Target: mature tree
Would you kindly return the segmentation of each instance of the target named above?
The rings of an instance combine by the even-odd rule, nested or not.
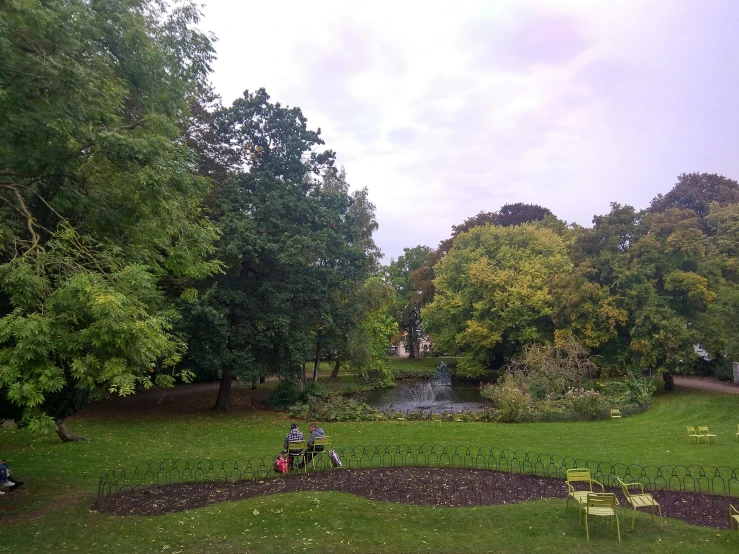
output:
[[[423,310],[425,325],[434,335],[435,342],[443,351],[465,351],[465,358],[458,366],[458,372],[471,376],[480,375],[487,367],[503,363],[519,352],[523,345],[531,341],[551,340],[553,332],[552,316],[553,300],[547,285],[551,278],[569,273],[572,266],[561,239],[553,232],[530,225],[512,227],[487,226],[475,228],[457,237],[451,250],[436,267],[436,294],[433,302]]]
[[[10,0],[0,4],[0,252],[0,390],[7,390],[7,400],[23,408],[23,419],[34,429],[57,428],[63,440],[73,439],[62,420],[89,399],[113,392],[123,395],[134,392],[136,385],[172,384],[171,367],[183,348],[171,331],[173,316],[158,285],[165,275],[183,291],[188,278],[201,278],[216,271],[218,265],[204,260],[217,233],[199,217],[200,202],[209,185],[192,174],[191,153],[182,143],[179,130],[188,111],[188,99],[203,90],[213,53],[209,38],[192,27],[200,17],[194,5],[184,3],[169,11],[154,1],[82,1],[38,2]]]
[[[527,223],[543,220],[547,216],[553,216],[552,212],[548,209],[537,205],[521,203],[517,203],[503,205],[498,213],[498,224],[505,227],[509,226],[520,225]]]
[[[208,368],[222,377],[215,409],[229,410],[231,381],[234,376],[256,383],[256,379],[273,373],[289,379],[303,379],[303,363],[310,358],[317,360],[337,342],[337,329],[348,320],[345,307],[380,255],[371,237],[376,225],[373,205],[368,201],[366,189],[349,194],[344,172],[333,168],[334,153],[320,148],[323,143],[319,131],[310,130],[300,108],[289,108],[273,102],[262,88],[254,93],[246,92],[229,107],[220,110],[213,119],[212,137],[219,143],[206,149],[231,166],[212,203],[212,216],[222,235],[217,251],[227,267],[225,274],[206,284],[208,291],[197,309],[200,319],[194,319],[187,331],[193,346],[185,362],[196,367],[199,361],[209,357]],[[218,332],[209,337],[210,330],[200,323],[219,319]]]
[[[413,272],[420,269],[429,256],[430,248],[419,245],[412,248],[404,248],[404,254],[399,256],[397,260],[392,260],[385,270],[387,281],[394,287],[396,294],[396,305],[394,311],[399,327],[404,333],[404,338],[410,358],[417,358],[420,354],[419,348],[421,333],[421,318],[420,313],[424,303],[424,296],[416,287],[412,277]]]
[[[670,192],[665,195],[658,195],[650,204],[649,212],[653,213],[662,212],[670,208],[674,208],[693,211],[700,218],[704,218],[709,212],[711,202],[717,202],[722,205],[739,203],[739,184],[735,180],[729,179],[720,175],[704,173],[690,173],[680,175],[676,184]]]

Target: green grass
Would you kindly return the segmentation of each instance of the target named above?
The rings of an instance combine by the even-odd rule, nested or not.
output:
[[[423,357],[418,359],[414,359],[402,357],[388,357],[391,369],[402,369],[427,370],[431,372],[435,371],[440,362],[443,361],[449,366],[456,366],[458,358],[452,357]]]
[[[338,493],[295,493],[221,504],[192,511],[153,518],[127,518],[106,516],[89,511],[101,471],[162,458],[240,458],[276,455],[289,426],[285,415],[262,412],[225,414],[205,413],[190,417],[159,417],[133,413],[129,418],[107,419],[71,418],[69,427],[91,439],[84,443],[61,444],[55,436],[35,437],[24,430],[0,429],[0,456],[9,459],[26,486],[0,498],[0,552],[269,552],[291,550],[311,552],[462,552],[470,550],[504,552],[635,552],[737,552],[739,534],[698,527],[669,519],[663,533],[644,515],[638,516],[635,533],[623,529],[621,546],[604,522],[596,521],[589,546],[573,509],[565,515],[564,501],[556,500],[480,508],[429,508],[377,502]],[[332,423],[323,425],[335,446],[406,443],[494,446],[613,462],[645,464],[691,464],[739,466],[739,443],[735,442],[739,396],[681,391],[671,395],[659,395],[650,411],[618,421],[531,424],[445,423],[439,426],[423,422]],[[720,442],[709,446],[688,443],[685,425],[708,425]]]

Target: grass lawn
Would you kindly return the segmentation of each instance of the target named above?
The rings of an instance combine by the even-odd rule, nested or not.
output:
[[[456,366],[458,358],[452,357],[424,357],[416,359],[401,357],[390,356],[388,358],[391,369],[400,369],[427,370],[430,372],[434,372],[441,361],[443,361],[449,366]]]
[[[565,514],[563,500],[536,501],[518,505],[475,508],[433,508],[378,502],[334,492],[285,494],[246,500],[152,518],[108,516],[89,511],[101,471],[162,458],[244,458],[277,454],[290,421],[282,414],[246,410],[224,415],[201,410],[188,416],[135,410],[125,416],[71,417],[69,427],[91,439],[84,443],[61,444],[55,436],[35,437],[24,430],[0,429],[0,456],[9,459],[18,477],[27,482],[19,491],[0,497],[0,552],[274,552],[279,551],[334,552],[531,552],[736,552],[739,548],[739,533],[692,526],[670,519],[661,533],[646,515],[637,516],[636,530],[630,533],[624,520],[620,546],[604,521],[595,521],[588,545],[574,509]],[[658,394],[650,411],[618,421],[531,424],[445,423],[439,426],[424,422],[331,423],[323,425],[335,446],[407,443],[493,446],[613,462],[644,464],[700,464],[739,467],[739,443],[735,442],[739,396],[692,391],[679,391],[671,395]],[[718,436],[719,443],[708,446],[688,442],[685,425],[708,425]]]

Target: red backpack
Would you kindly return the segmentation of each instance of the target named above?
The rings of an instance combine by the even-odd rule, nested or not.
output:
[[[289,463],[289,459],[285,455],[281,454],[275,459],[274,466],[274,471],[279,473],[283,473],[283,474],[288,472]]]

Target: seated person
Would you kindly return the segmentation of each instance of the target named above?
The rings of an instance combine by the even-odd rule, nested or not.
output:
[[[23,484],[23,482],[13,480],[10,476],[10,472],[7,466],[7,463],[2,459],[0,459],[0,495],[4,495],[5,491],[1,489],[9,488],[10,490],[14,490]]]
[[[298,423],[293,423],[289,432],[285,438],[284,445],[284,449],[287,451],[290,441],[303,441],[304,437],[303,433],[298,429]],[[289,457],[289,464],[291,468],[293,464],[293,457],[302,454],[298,451],[293,452],[291,451],[287,453]]]
[[[314,442],[316,438],[322,438],[326,436],[323,429],[318,427],[314,424],[310,424],[309,428],[311,432],[310,436],[307,442],[308,447],[306,454],[306,463],[310,462],[315,452],[319,452],[324,450],[324,445],[314,446]]]

